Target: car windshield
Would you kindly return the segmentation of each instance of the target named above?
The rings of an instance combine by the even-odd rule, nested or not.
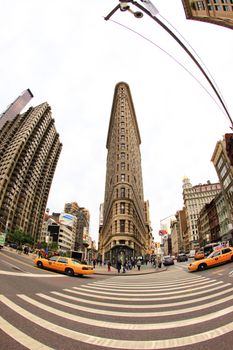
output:
[[[75,259],[72,259],[72,263],[75,264],[81,264],[81,262]]]
[[[52,261],[56,261],[58,258],[54,256],[52,257],[51,257],[47,260]]]

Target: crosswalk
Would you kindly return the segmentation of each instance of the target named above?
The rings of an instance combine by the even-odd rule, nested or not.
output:
[[[64,349],[70,350],[75,349],[87,350],[92,349],[129,349],[138,350],[161,349],[201,349],[203,344],[207,342],[211,349],[215,349],[214,344],[224,336],[225,345],[224,350],[231,350],[232,342],[227,343],[227,339],[233,339],[233,284],[198,275],[190,275],[182,273],[167,272],[158,278],[155,274],[144,276],[134,276],[126,279],[118,276],[102,280],[95,280],[87,284],[45,292],[40,292],[28,295],[20,293],[14,296],[0,295],[1,306],[0,327],[12,340],[31,350]]]

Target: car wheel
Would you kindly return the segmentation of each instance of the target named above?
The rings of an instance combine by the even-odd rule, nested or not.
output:
[[[43,263],[40,261],[37,262],[37,267],[39,268],[43,268]]]
[[[233,254],[231,257],[231,262],[233,262]]]
[[[200,271],[204,271],[206,268],[207,267],[206,264],[200,264],[198,267],[199,272]]]
[[[73,276],[74,274],[74,273],[73,269],[69,268],[68,267],[65,271],[65,273],[69,276]]]

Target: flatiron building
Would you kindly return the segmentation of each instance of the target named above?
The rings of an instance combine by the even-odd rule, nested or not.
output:
[[[2,114],[0,120],[1,127],[0,130],[0,224],[1,230],[11,232],[16,230],[20,230],[32,236],[35,242],[41,231],[46,205],[52,181],[62,146],[59,140],[59,135],[56,130],[50,106],[46,103],[43,103],[36,107],[30,107],[24,114],[17,114],[18,109],[11,106],[11,110],[17,111],[12,114],[9,110]],[[27,95],[25,102],[31,96]],[[17,98],[16,103],[20,103]]]
[[[108,152],[107,157],[106,172],[105,195],[101,213],[101,226],[99,232],[99,257],[103,260],[109,260],[114,264],[119,260],[123,261],[131,259],[135,259],[142,256],[144,257],[147,252],[148,246],[150,239],[150,226],[148,222],[149,213],[145,212],[149,210],[148,202],[145,206],[144,198],[140,148],[141,140],[134,107],[129,86],[123,82],[116,84],[113,100],[106,146]]]

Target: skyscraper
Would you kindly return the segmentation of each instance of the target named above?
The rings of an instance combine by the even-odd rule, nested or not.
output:
[[[114,265],[119,258],[123,262],[128,259],[145,256],[147,247],[149,246],[150,226],[148,222],[149,214],[149,205],[144,203],[143,184],[142,176],[140,146],[141,140],[134,107],[129,87],[126,83],[121,82],[116,85],[113,100],[106,146],[108,150],[105,189],[105,195],[103,207],[103,217],[101,217],[101,226],[99,234],[99,252],[101,260],[110,260]]]
[[[233,29],[233,0],[206,0],[200,1],[186,0],[182,0],[183,5],[185,12],[186,18],[189,19],[201,21],[210,23],[223,26],[228,28]]]
[[[23,91],[20,96],[17,97],[7,108],[0,116],[0,131],[6,121],[12,121],[23,109],[27,104],[33,97],[33,95],[30,90],[31,89],[26,89],[28,90]]]
[[[41,231],[45,209],[53,177],[62,146],[59,140],[59,135],[56,131],[50,106],[46,103],[44,103],[34,108],[30,108],[23,114],[10,114],[5,119],[0,131],[0,219],[2,231],[7,229],[11,231],[18,229],[30,235],[36,240]]]

